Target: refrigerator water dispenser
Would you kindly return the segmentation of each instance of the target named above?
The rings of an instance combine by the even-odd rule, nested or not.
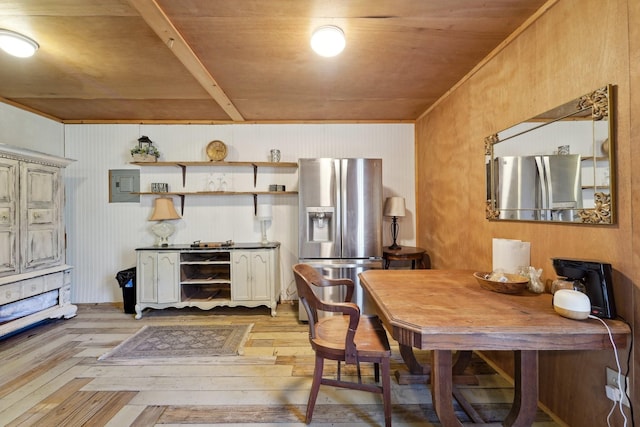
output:
[[[307,228],[307,242],[329,242],[332,240],[334,223],[334,215],[335,209],[332,207],[308,207],[306,210]]]

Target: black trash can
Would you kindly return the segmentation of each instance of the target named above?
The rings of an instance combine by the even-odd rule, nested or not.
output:
[[[136,296],[136,266],[128,269],[120,271],[116,274],[116,279],[122,289],[124,306],[124,312],[130,314],[135,314]]]

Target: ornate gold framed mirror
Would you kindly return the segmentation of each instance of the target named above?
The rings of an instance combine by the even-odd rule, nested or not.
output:
[[[487,173],[487,192],[486,219],[493,220],[540,221],[567,223],[600,224],[615,224],[615,145],[613,128],[614,118],[612,99],[612,85],[607,85],[549,111],[485,138],[485,165]]]

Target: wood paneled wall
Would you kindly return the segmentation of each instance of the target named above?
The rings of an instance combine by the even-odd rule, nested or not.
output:
[[[640,31],[631,23],[640,21],[640,8],[635,0],[560,0],[547,3],[545,12],[505,44],[418,121],[416,125],[416,165],[417,245],[428,248],[434,268],[468,268],[482,271],[492,268],[491,238],[513,238],[531,242],[531,261],[534,266],[543,268],[545,278],[556,278],[549,258],[556,256],[596,259],[611,262],[615,270],[615,297],[619,313],[637,326],[638,310],[635,297],[638,293],[639,274],[640,213],[634,208],[640,201],[640,173],[632,165],[640,160],[640,122],[639,67]],[[615,84],[617,187],[617,224],[613,226],[568,225],[540,223],[490,222],[485,219],[484,137],[570,100],[607,83]],[[615,367],[613,353],[608,352],[584,352],[540,353],[540,401],[571,426],[602,425],[611,405],[604,392],[605,366]],[[506,369],[510,370],[509,354],[495,353],[491,356]],[[632,399],[640,410],[637,388],[632,386]],[[627,349],[621,349],[621,361],[626,369]],[[637,353],[632,362],[637,373]]]

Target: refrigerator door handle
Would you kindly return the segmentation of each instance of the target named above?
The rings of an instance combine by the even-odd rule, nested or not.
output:
[[[539,206],[542,210],[542,219],[546,219],[547,214],[546,213],[549,207],[549,195],[551,190],[549,187],[548,179],[546,171],[545,162],[543,164],[543,156],[536,156],[535,159],[538,171],[537,177],[538,176],[541,193],[540,197],[541,199],[541,205]]]
[[[333,181],[335,185],[333,189],[333,197],[335,201],[337,216],[334,229],[335,255],[338,258],[343,257],[343,233],[342,229],[343,225],[343,217],[344,213],[342,211],[343,208],[342,193],[343,184],[342,179],[342,167],[340,159],[334,159],[334,177]]]
[[[546,183],[547,187],[546,198],[547,203],[545,208],[550,209],[553,207],[552,203],[554,199],[554,192],[553,183],[551,177],[551,167],[550,163],[549,156],[543,156],[544,162],[544,179]]]

